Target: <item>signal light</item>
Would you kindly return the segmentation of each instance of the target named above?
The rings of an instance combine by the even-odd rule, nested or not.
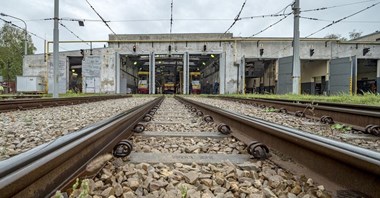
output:
[[[363,51],[363,56],[365,56],[370,50],[370,48],[364,48]]]
[[[84,55],[84,50],[82,49],[80,49],[80,53],[83,57]]]
[[[206,51],[207,50],[207,46],[205,44],[203,47],[203,51]]]
[[[79,26],[83,27],[84,25],[84,21],[78,21]]]
[[[261,57],[264,53],[264,49],[260,49],[260,55]]]
[[[133,52],[136,52],[136,45],[134,45],[133,48]]]
[[[313,56],[314,52],[314,49],[310,49],[310,56]]]
[[[168,51],[170,52],[172,48],[171,49],[171,45],[168,46]]]

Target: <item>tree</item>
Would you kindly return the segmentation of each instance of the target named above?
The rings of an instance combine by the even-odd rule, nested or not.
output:
[[[17,75],[22,75],[22,67],[24,52],[24,39],[25,35],[23,30],[6,23],[0,30],[0,62],[1,74],[5,79],[14,80]],[[31,36],[28,33],[27,38],[27,46],[28,44],[27,50],[28,54],[33,54],[36,49],[33,44]]]
[[[347,40],[344,36],[343,38],[340,34],[329,34],[327,35],[323,38],[333,39],[337,39],[342,41],[346,41]]]
[[[363,32],[356,32],[356,29],[355,29],[351,32],[349,32],[349,36],[350,40],[352,40],[358,38],[362,35]]]

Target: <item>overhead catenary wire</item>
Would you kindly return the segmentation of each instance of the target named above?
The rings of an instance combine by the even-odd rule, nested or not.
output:
[[[343,7],[353,5],[365,3],[375,1],[377,0],[364,0],[366,1],[361,1],[350,3],[337,5],[333,6],[323,7],[311,9],[303,10],[299,11],[302,13],[303,12],[307,12],[320,11],[329,9],[334,8]]]
[[[247,1],[248,0],[245,0],[244,3],[243,3],[241,8],[236,17],[235,17],[233,22],[230,26],[224,33],[225,34],[234,26],[239,19],[240,15],[242,12],[244,8]]]
[[[98,16],[102,21],[108,28],[112,33],[116,35],[116,34],[112,29],[107,22],[95,9],[89,2],[88,0],[85,1],[88,3],[88,4],[92,9]]]
[[[84,42],[86,42],[82,39],[76,34],[65,25],[61,22],[59,20],[59,24],[72,34],[80,40]],[[89,46],[90,46],[87,42],[85,43]]]
[[[250,19],[263,18],[267,18],[278,17],[285,16],[288,14],[269,14],[265,15],[259,15],[246,17],[242,17],[237,20],[240,20]]]
[[[15,24],[10,21],[0,18],[0,20],[1,20],[6,23],[11,25],[17,28],[25,31],[25,29]],[[26,32],[40,39],[45,40],[44,38],[32,32],[28,31]]]
[[[333,20],[322,19],[318,18],[308,17],[303,17],[301,16],[300,18],[309,20],[318,21],[329,22],[333,22]],[[341,21],[344,23],[380,23],[380,21]]]
[[[15,27],[19,29],[23,30],[25,29],[15,24],[10,21],[8,21],[4,19],[0,18],[0,20]],[[41,39],[41,40],[45,41],[46,39],[41,36],[38,35],[32,32],[28,31],[26,32],[31,35],[36,37],[37,38]],[[68,51],[69,50],[63,47],[59,46],[61,49]]]
[[[354,13],[344,17],[338,20],[334,21],[320,29],[312,33],[305,37],[306,38],[307,38],[314,35],[319,32],[327,28],[344,20],[351,17],[356,15],[369,9],[379,4],[380,4],[380,2],[373,4],[369,6]]]

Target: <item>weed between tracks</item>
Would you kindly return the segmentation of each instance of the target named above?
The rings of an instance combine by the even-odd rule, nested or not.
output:
[[[225,96],[230,96],[244,98],[261,98],[278,99],[299,100],[315,101],[328,102],[344,103],[355,104],[362,104],[369,105],[380,106],[380,95],[372,93],[365,93],[362,95],[356,95],[352,96],[348,94],[342,94],[330,96],[308,95],[303,94],[301,95],[287,94],[283,95],[267,94],[244,94],[246,95],[238,94],[233,94],[227,95]]]

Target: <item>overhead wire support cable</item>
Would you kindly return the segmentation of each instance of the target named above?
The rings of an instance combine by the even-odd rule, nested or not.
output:
[[[291,15],[293,13],[289,13],[287,14],[282,18],[274,23],[273,23],[262,30],[252,35],[252,37],[256,36],[261,33],[276,25]]]
[[[336,21],[334,21],[320,29],[312,33],[305,37],[306,38],[307,38],[314,35],[319,32],[327,28],[344,20],[358,14],[371,8],[379,4],[380,4],[380,2],[373,4],[369,6],[354,13],[344,17]]]
[[[308,12],[319,11],[326,10],[328,9],[341,7],[353,5],[364,3],[375,1],[377,0],[364,0],[366,1],[361,1],[350,3],[337,5],[333,6],[323,7],[311,9],[305,10],[301,10],[301,14],[303,12]]]
[[[230,26],[224,33],[225,34],[234,26],[239,19],[240,15],[242,12],[247,1],[248,0],[245,0],[244,3],[243,3],[241,8],[236,17],[235,17],[233,22]]]
[[[116,35],[116,34],[112,29],[107,22],[95,9],[89,2],[88,0],[85,1],[88,3],[88,4],[92,9],[99,17],[108,28],[112,33]]]

